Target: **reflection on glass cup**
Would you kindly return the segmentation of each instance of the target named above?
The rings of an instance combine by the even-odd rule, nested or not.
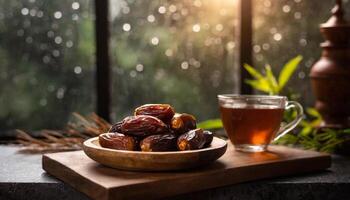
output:
[[[287,97],[283,96],[247,95],[224,94],[222,95],[218,95],[219,107],[220,105],[221,118],[226,132],[230,140],[234,145],[236,150],[248,152],[261,152],[266,150],[271,141],[275,141],[297,126],[297,124],[301,121],[303,114],[303,109],[301,105],[294,101],[288,101]],[[281,125],[284,111],[290,109],[296,109],[297,115],[293,121],[285,125]]]

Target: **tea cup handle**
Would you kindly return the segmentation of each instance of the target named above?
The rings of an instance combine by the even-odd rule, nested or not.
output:
[[[286,104],[285,110],[293,109],[294,108],[296,110],[297,114],[295,119],[289,123],[285,125],[281,126],[281,127],[273,140],[274,141],[275,141],[282,137],[297,126],[302,119],[303,117],[303,108],[298,102],[294,101],[288,101]]]

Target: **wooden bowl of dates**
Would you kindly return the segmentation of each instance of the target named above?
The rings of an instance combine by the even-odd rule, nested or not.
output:
[[[83,149],[87,156],[99,163],[112,168],[135,171],[168,171],[189,169],[204,166],[210,164],[222,156],[226,152],[227,146],[227,142],[214,136],[211,143],[208,147],[194,150],[174,151],[151,152],[141,151],[120,150],[109,148],[105,148],[101,146],[98,137],[94,137],[84,142]]]
[[[145,104],[135,109],[133,115],[125,117],[123,120],[112,125],[107,133],[100,134],[98,137],[90,139],[84,142],[83,149],[88,156],[94,160],[104,165],[119,169],[130,170],[153,171],[163,171],[187,169],[205,165],[215,161],[225,153],[227,146],[226,141],[214,137],[212,132],[197,127],[196,119],[193,115],[186,113],[177,113],[171,105],[167,104]]]

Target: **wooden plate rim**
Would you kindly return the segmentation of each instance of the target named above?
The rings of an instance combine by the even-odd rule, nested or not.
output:
[[[94,141],[98,140],[98,137],[94,137],[87,140],[83,142],[83,147],[93,149],[111,152],[127,154],[152,155],[165,155],[184,154],[190,154],[204,152],[215,150],[228,147],[227,146],[227,142],[224,140],[214,136],[212,144],[214,144],[217,146],[212,146],[205,148],[196,150],[178,151],[155,152],[147,152],[137,151],[119,150],[113,149],[101,147],[102,146],[98,146],[93,143]]]

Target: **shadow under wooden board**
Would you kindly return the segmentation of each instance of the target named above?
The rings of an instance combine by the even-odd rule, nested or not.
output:
[[[258,153],[246,153],[234,151],[233,146],[229,145],[227,151],[220,159],[208,166],[185,171],[165,172],[135,172],[118,170],[106,167],[97,163],[86,156],[83,151],[68,152],[48,154],[43,155],[43,169],[52,175],[70,185],[79,191],[84,193],[93,199],[100,199],[104,200],[115,199],[158,199],[164,197],[208,189],[232,184],[261,179],[314,171],[325,169],[330,167],[331,163],[331,157],[327,154],[279,146],[270,146],[268,152]]]

